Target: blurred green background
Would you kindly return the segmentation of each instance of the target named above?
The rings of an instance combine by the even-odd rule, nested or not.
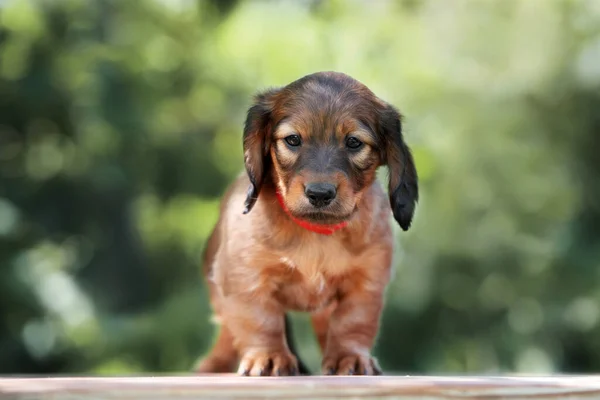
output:
[[[215,339],[200,263],[200,253],[217,216],[218,201],[227,185],[242,168],[241,128],[254,91],[283,84],[318,70],[338,70],[356,77],[404,112],[406,140],[413,149],[421,180],[421,199],[412,230],[398,234],[395,278],[389,290],[381,334],[375,352],[388,373],[594,372],[600,367],[600,0],[414,0],[396,1],[0,0],[0,373],[88,374],[179,373],[188,371]],[[319,366],[318,348],[305,315],[293,314],[301,354],[313,369]]]

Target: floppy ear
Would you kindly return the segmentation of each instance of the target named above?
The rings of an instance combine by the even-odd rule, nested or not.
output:
[[[243,146],[245,167],[250,181],[243,213],[246,214],[252,209],[257,199],[266,174],[267,167],[266,158],[268,154],[269,144],[269,131],[271,128],[271,115],[273,108],[274,96],[279,90],[269,90],[255,96],[254,103],[248,110],[243,133]]]
[[[384,145],[383,154],[384,163],[389,167],[389,198],[394,217],[402,229],[406,231],[410,228],[419,194],[418,193],[418,178],[412,154],[410,149],[403,140],[401,116],[399,112],[391,105],[387,105],[382,113],[380,121],[380,126],[382,141]]]

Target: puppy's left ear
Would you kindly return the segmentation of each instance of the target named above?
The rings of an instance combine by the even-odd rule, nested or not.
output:
[[[260,93],[255,96],[254,103],[248,110],[244,128],[243,139],[243,145],[245,168],[247,172],[250,182],[245,203],[244,214],[249,213],[258,199],[262,184],[267,173],[268,163],[267,156],[270,143],[269,138],[271,126],[271,114],[273,110],[275,99],[275,95],[280,91],[273,89]]]
[[[381,113],[380,120],[380,132],[381,138],[384,148],[382,153],[384,164],[388,166],[389,170],[389,198],[394,217],[402,229],[406,231],[410,228],[419,194],[418,191],[418,177],[412,154],[410,149],[403,140],[401,114],[392,106],[388,104]]]

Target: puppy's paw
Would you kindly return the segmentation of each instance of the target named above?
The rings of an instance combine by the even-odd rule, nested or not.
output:
[[[350,352],[327,355],[322,362],[322,373],[325,375],[381,375],[382,373],[381,369],[378,364],[376,359],[372,357],[367,353]]]
[[[270,352],[260,351],[250,351],[245,353],[239,365],[238,374],[244,376],[291,376],[298,375],[298,363],[296,357],[289,352],[281,351]]]

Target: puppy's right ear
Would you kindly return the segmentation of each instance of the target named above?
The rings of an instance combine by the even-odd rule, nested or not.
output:
[[[270,144],[271,116],[274,106],[276,94],[280,91],[277,89],[272,89],[255,95],[254,103],[248,110],[244,128],[243,139],[244,160],[246,169],[250,182],[245,203],[244,214],[250,212],[257,200],[263,182],[267,172],[267,159]]]

